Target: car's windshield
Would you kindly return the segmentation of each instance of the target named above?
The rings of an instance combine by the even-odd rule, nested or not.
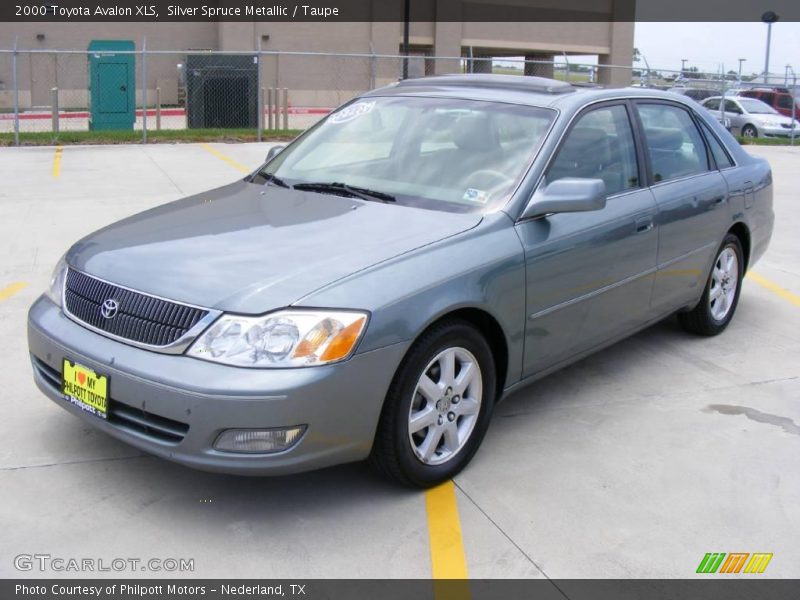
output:
[[[485,212],[503,204],[515,188],[540,145],[556,113],[550,109],[501,103],[447,98],[412,97],[370,97],[360,99],[335,112],[276,157],[261,173],[276,177],[288,185],[309,184],[339,184],[339,188],[300,185],[300,189],[334,192],[342,190],[341,185],[391,195],[396,203],[435,209],[465,212]]]
[[[759,100],[747,98],[740,98],[738,101],[745,111],[752,114],[778,114],[777,111],[765,103]]]

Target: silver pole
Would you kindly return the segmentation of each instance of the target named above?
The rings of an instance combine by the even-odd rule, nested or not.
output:
[[[268,94],[268,100],[267,104],[268,118],[268,129],[273,131],[274,127],[274,113],[273,109],[275,102],[275,88],[271,87],[267,90]]]
[[[260,127],[264,129],[268,128],[267,122],[267,118],[264,111],[268,110],[268,106],[267,89],[263,87],[260,90],[261,100],[260,100],[262,108],[260,114]]]
[[[768,85],[769,72],[770,52],[771,40],[771,36],[772,22],[767,23],[768,27],[767,39],[766,48],[765,63],[764,72],[764,83]]]
[[[371,55],[369,60],[370,62],[370,78],[369,89],[374,89],[376,86],[376,59],[374,53],[374,47],[372,41],[370,41],[370,53]]]
[[[256,89],[257,101],[257,110],[258,114],[256,126],[257,126],[257,142],[261,142],[264,119],[264,110],[262,98],[262,94],[260,93],[262,80],[261,67],[261,55],[262,45],[261,36],[258,36],[256,61],[257,75]]]
[[[161,88],[157,86],[155,90],[156,94],[156,130],[159,131],[161,130]]]
[[[18,62],[17,58],[18,54],[18,37],[15,37],[14,48],[12,58],[12,76],[14,92],[14,135],[15,145],[19,147],[19,96],[18,73]]]
[[[796,108],[797,101],[794,92],[796,88],[797,84],[797,78],[792,67],[793,86],[791,95],[792,99],[792,117],[791,137],[790,135],[791,140],[790,145],[794,146],[795,134],[795,130]]]
[[[52,128],[53,134],[59,134],[59,107],[58,88],[54,86],[51,90]]]
[[[283,88],[283,117],[282,130],[288,130],[288,92],[289,92],[288,88]]]
[[[143,143],[147,143],[147,100],[146,57],[147,59],[146,48],[147,38],[143,36],[142,51],[142,90],[141,94],[142,112],[142,139]]]

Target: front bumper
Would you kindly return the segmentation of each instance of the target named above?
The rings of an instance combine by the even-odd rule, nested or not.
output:
[[[788,128],[784,128],[779,126],[761,126],[759,128],[762,136],[769,137],[790,137],[792,134],[792,129]],[[796,137],[800,137],[800,128],[795,127],[794,131]]]
[[[356,355],[339,364],[318,367],[268,370],[236,368],[178,355],[161,354],[126,345],[88,330],[67,317],[44,295],[29,309],[28,338],[36,385],[60,406],[116,438],[149,453],[202,470],[253,475],[293,473],[366,458],[370,451],[383,401],[395,371],[409,344],[403,343]],[[81,411],[63,398],[58,384],[64,357],[109,376],[110,418],[105,421]],[[213,450],[213,442],[224,429],[288,427],[307,424],[307,430],[296,446],[275,454],[237,454]]]

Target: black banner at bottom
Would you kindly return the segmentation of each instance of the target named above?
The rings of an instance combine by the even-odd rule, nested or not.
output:
[[[188,580],[184,579],[134,580],[94,579],[0,580],[0,599],[5,600],[17,599],[54,600],[175,600],[187,598],[269,600],[280,598],[299,600],[490,600],[717,600],[783,600],[800,598],[800,580],[755,579],[737,576],[729,578],[681,580],[556,580],[544,579],[522,580],[321,580],[317,579],[297,580]]]

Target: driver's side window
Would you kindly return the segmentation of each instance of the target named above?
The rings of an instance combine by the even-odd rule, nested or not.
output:
[[[730,100],[725,100],[725,111],[736,114],[742,114],[742,110],[738,106],[737,104]]]
[[[630,122],[626,108],[622,105],[613,105],[595,109],[580,116],[567,134],[546,176],[547,183],[566,177],[597,178],[605,182],[608,197],[640,186],[636,153]]]

